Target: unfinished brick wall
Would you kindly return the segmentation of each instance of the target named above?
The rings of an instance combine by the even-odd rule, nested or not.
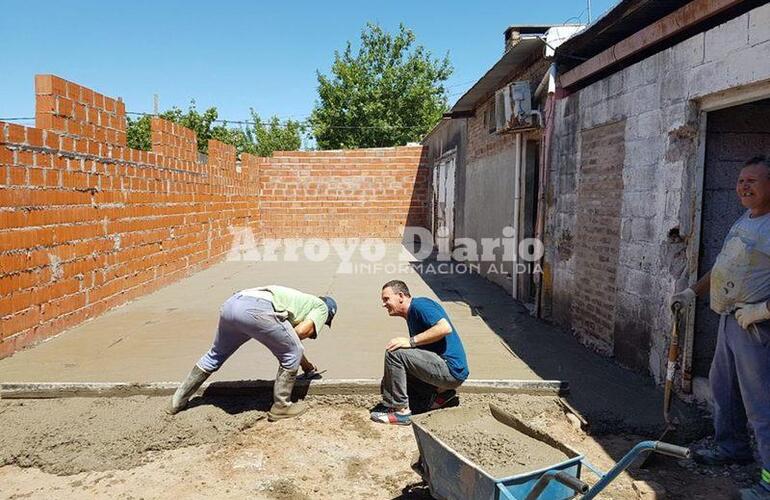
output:
[[[277,238],[286,237],[360,237],[399,238],[403,226],[426,226],[428,214],[428,171],[421,146],[309,152],[278,152],[261,167],[262,188],[260,198],[261,236]]]
[[[230,225],[257,225],[258,207],[254,200],[258,190],[258,163],[251,157],[242,162],[240,174],[235,172],[235,150],[230,146],[211,144],[209,165],[197,163],[194,133],[162,120],[153,120],[153,153],[125,148],[125,109],[123,103],[48,74],[36,77],[36,128],[28,128],[0,122],[0,349],[0,357],[40,340],[220,260],[230,247]]]
[[[341,152],[280,153],[273,159],[244,154],[237,162],[235,147],[209,140],[207,162],[199,163],[194,132],[156,117],[152,121],[152,152],[126,148],[125,104],[49,74],[36,77],[36,128],[0,122],[0,358],[222,260],[232,247],[236,233],[246,228],[257,236],[365,236],[398,237],[404,224],[425,225],[427,178],[422,162],[422,146]],[[268,216],[260,222],[260,202]]]
[[[614,341],[617,263],[620,240],[620,218],[622,203],[625,120],[582,131],[582,151],[577,193],[577,213],[575,245],[576,271],[575,288],[572,301],[572,316],[574,329],[581,338],[606,353],[612,353]]]
[[[125,105],[121,100],[108,97],[77,84],[52,75],[37,75],[35,80],[36,102],[36,128],[61,132],[67,139],[76,137],[92,139],[93,145],[126,145],[126,132]],[[63,146],[70,146],[67,140]],[[92,154],[99,154],[93,150]]]

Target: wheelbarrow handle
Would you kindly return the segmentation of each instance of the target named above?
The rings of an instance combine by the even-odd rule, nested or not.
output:
[[[668,443],[658,441],[655,445],[654,451],[665,455],[670,456],[677,458],[683,459],[690,458],[691,452],[689,448],[679,446]]]
[[[584,482],[576,477],[564,471],[560,471],[555,475],[555,479],[559,482],[565,485],[577,493],[583,494],[587,492],[589,488],[588,484]]]
[[[588,485],[576,477],[564,471],[550,470],[542,474],[541,476],[529,493],[525,498],[525,500],[536,500],[552,480],[558,481],[579,494],[585,494],[589,489]]]
[[[626,455],[621,458],[615,466],[604,474],[590,489],[585,495],[582,500],[590,500],[594,498],[635,460],[641,453],[648,452],[655,452],[682,458],[686,458],[690,456],[689,449],[658,441],[643,441],[634,446]]]

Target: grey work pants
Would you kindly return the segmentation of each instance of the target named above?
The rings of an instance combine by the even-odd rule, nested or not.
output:
[[[407,382],[408,378],[414,379],[424,384],[431,386],[440,391],[457,388],[463,382],[455,378],[450,372],[445,360],[435,353],[424,349],[414,348],[412,349],[401,349],[386,352],[384,363],[384,376],[382,384],[382,397],[384,405],[391,408],[404,408],[409,406],[409,399],[407,389]]]
[[[300,364],[303,353],[303,346],[290,323],[277,315],[270,301],[236,293],[225,302],[221,309],[218,328],[212,345],[209,351],[201,357],[197,364],[199,368],[209,373],[217,371],[232,354],[249,339],[254,339],[266,346],[276,358],[281,366],[288,370],[295,370]]]
[[[765,474],[770,478],[770,321],[756,323],[747,330],[742,329],[733,315],[723,316],[720,322],[716,348],[709,376],[714,406],[715,443],[726,456],[743,458],[752,456],[748,432],[747,423],[753,428],[762,465]]]

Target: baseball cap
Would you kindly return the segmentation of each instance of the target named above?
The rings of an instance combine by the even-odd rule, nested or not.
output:
[[[337,303],[332,297],[322,296],[318,298],[320,298],[326,305],[328,310],[328,314],[327,319],[325,324],[331,328],[332,321],[337,311]]]

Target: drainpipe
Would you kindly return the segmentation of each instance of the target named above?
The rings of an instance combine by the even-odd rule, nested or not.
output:
[[[550,156],[550,147],[553,131],[554,121],[553,117],[555,108],[556,76],[556,65],[552,64],[536,92],[536,96],[546,87],[544,84],[547,78],[547,94],[544,112],[544,127],[540,150],[538,195],[537,200],[537,215],[535,233],[535,238],[539,239],[545,247],[545,207],[548,184],[548,179]],[[542,301],[544,273],[535,274],[536,293],[534,317],[542,318]],[[544,262],[544,256],[537,263],[543,270]]]
[[[513,233],[512,237],[514,245],[514,256],[516,256],[518,251],[520,228],[520,223],[519,219],[521,196],[522,147],[522,134],[517,132],[515,141],[516,147],[514,169],[514,199],[513,222]],[[518,298],[518,274],[514,268],[512,275],[512,295],[514,299]],[[514,262],[518,263],[518,259],[514,257]]]

